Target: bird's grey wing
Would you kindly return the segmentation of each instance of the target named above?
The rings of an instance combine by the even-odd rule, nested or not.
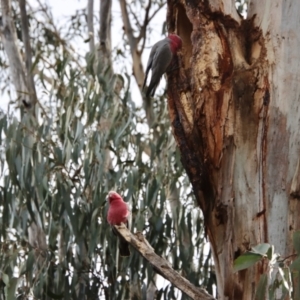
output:
[[[162,76],[166,71],[172,60],[173,55],[170,48],[170,44],[168,43],[164,43],[156,52],[153,58],[152,68],[152,78],[157,78]]]
[[[158,49],[153,59],[151,80],[146,94],[148,96],[154,96],[156,89],[160,81],[162,76],[166,71],[172,60],[173,55],[172,54],[169,43],[164,43],[166,44],[162,45],[160,49]]]
[[[157,49],[161,47],[164,42],[165,44],[165,40],[162,40],[154,44],[150,52],[149,58],[147,64],[146,70],[145,73],[145,77],[143,85],[143,90],[145,87],[148,75],[149,72],[152,66],[153,62],[153,58],[155,57]]]

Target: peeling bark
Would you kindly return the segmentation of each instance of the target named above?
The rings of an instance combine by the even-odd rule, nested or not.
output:
[[[299,58],[300,34],[295,22],[299,25],[300,4],[293,1],[265,1],[263,6],[260,1],[251,1],[247,20],[242,20],[236,12],[232,1],[173,1],[169,0],[168,20],[170,31],[176,31],[183,39],[183,49],[178,61],[180,68],[169,75],[169,85],[168,96],[169,112],[176,141],[182,154],[182,162],[192,183],[197,200],[204,213],[207,233],[213,250],[218,286],[219,299],[253,299],[260,274],[265,273],[268,266],[262,264],[238,273],[233,273],[233,260],[252,246],[265,242],[274,245],[276,250],[284,257],[292,254],[292,232],[300,227],[297,215],[299,211],[299,167],[300,137],[298,131],[300,119],[298,104],[300,94],[299,81],[300,67]]]

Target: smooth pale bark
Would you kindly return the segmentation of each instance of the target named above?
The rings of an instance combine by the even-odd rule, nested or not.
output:
[[[13,83],[15,87],[19,100],[24,100],[28,103],[30,103],[29,93],[26,82],[25,69],[18,46],[16,32],[13,19],[11,13],[11,0],[1,0],[1,14],[0,31],[1,39],[2,43],[9,62],[9,67]]]
[[[180,68],[169,75],[168,103],[174,134],[182,156],[182,161],[192,183],[197,200],[204,213],[208,236],[213,250],[218,286],[219,299],[253,299],[259,279],[261,274],[268,272],[267,264],[257,263],[253,268],[233,274],[233,260],[251,247],[263,242],[273,244],[276,251],[284,257],[293,254],[292,233],[300,227],[299,215],[300,181],[299,167],[300,141],[299,127],[300,121],[299,101],[300,91],[300,33],[299,28],[300,2],[291,0],[287,1],[268,1],[252,0],[247,20],[242,20],[234,9],[233,1],[212,1],[169,1],[169,29],[179,34],[183,40],[183,49],[178,61]]]
[[[37,97],[36,92],[32,69],[32,54],[30,42],[29,26],[29,22],[27,14],[26,4],[26,0],[19,0],[20,12],[21,17],[22,39],[24,45],[25,53],[26,78],[26,82],[27,88],[29,92],[30,103],[26,103],[27,105],[30,104],[30,106],[34,105],[37,101]]]
[[[89,48],[92,54],[95,50],[95,45],[94,26],[94,22],[93,24],[94,18],[94,0],[88,0],[87,11],[87,23],[89,39]]]
[[[98,54],[99,60],[101,63],[103,67],[102,68],[102,72],[105,73],[109,68],[111,76],[113,73],[111,55],[112,51],[111,46],[111,10],[112,2],[113,1],[110,0],[106,1],[101,1],[100,4],[100,23],[99,36],[99,40],[100,46],[99,44]]]

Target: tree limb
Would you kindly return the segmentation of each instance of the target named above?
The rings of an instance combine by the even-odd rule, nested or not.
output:
[[[120,4],[122,17],[125,31],[126,36],[127,36],[131,52],[132,56],[134,55],[134,51],[137,50],[137,40],[134,36],[133,31],[129,17],[129,15],[127,9],[127,5],[126,0],[120,0]],[[134,62],[133,63],[134,65]]]
[[[122,17],[124,26],[125,33],[127,37],[130,48],[132,58],[133,68],[133,74],[140,90],[142,95],[142,88],[145,75],[144,70],[142,64],[141,56],[142,52],[138,48],[138,42],[142,37],[141,33],[138,38],[135,37],[133,31],[130,21],[128,12],[127,8],[127,4],[126,0],[120,0],[120,4]],[[151,127],[154,121],[153,110],[153,104],[144,97],[143,98],[143,102],[149,127]]]
[[[155,16],[165,4],[164,2],[161,6],[160,4],[159,6],[152,14],[149,18],[148,23],[150,23]]]
[[[145,16],[144,20],[143,25],[141,28],[140,34],[138,38],[139,42],[143,37],[143,42],[141,47],[139,51],[142,53],[145,47],[146,37],[146,30],[148,25],[151,21],[164,5],[165,3],[161,5],[159,5],[157,9],[153,12],[151,16],[149,18],[150,7],[151,9],[152,0],[149,0],[149,2],[146,8],[145,12]]]
[[[137,27],[140,28],[141,28],[141,25],[139,20],[137,16],[134,12],[132,8],[133,7],[129,5],[128,7],[130,12],[130,13],[135,21]]]
[[[87,13],[87,21],[89,40],[89,44],[90,52],[93,53],[94,53],[95,49],[94,32],[93,18],[94,14],[93,9],[94,11],[94,0],[88,0]]]
[[[100,8],[100,23],[99,38],[100,42],[99,51],[99,61],[103,63],[104,63],[103,72],[105,72],[108,67],[111,71],[111,75],[113,74],[111,56],[111,8],[112,2],[111,0],[107,0],[105,1],[101,1]]]
[[[146,38],[146,30],[149,23],[149,12],[151,7],[152,1],[153,0],[149,0],[148,4],[145,10],[145,15],[143,24],[141,28],[139,36],[139,40],[143,38],[143,42],[141,47],[140,52],[143,52],[145,46]]]
[[[22,33],[22,37],[25,48],[25,59],[26,73],[26,77],[25,79],[27,83],[28,91],[29,89],[30,104],[34,106],[37,101],[37,98],[35,86],[33,78],[32,67],[32,54],[31,49],[29,32],[28,19],[26,9],[26,1],[24,0],[19,0],[20,11],[21,15]]]
[[[214,300],[215,298],[209,294],[203,289],[195,286],[177,272],[172,268],[168,261],[161,257],[156,254],[151,246],[147,240],[146,240],[141,232],[137,232],[136,234],[132,234],[124,224],[119,225],[121,226],[114,226],[119,235],[121,236],[137,250],[154,268],[159,274],[169,281],[184,293],[193,299],[201,300]]]
[[[28,91],[26,83],[25,74],[25,70],[19,49],[17,45],[17,40],[16,31],[13,20],[11,14],[11,5],[10,0],[1,0],[1,8],[2,16],[0,24],[0,33],[4,48],[6,54],[8,58],[10,70],[12,78],[19,100],[22,101],[24,98],[27,103],[30,103],[30,100],[28,96]]]

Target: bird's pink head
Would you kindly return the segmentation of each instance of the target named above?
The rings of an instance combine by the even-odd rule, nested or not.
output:
[[[182,41],[180,37],[178,35],[174,34],[169,34],[168,38],[170,39],[171,43],[171,50],[174,54],[175,53],[182,47]]]
[[[110,191],[108,194],[108,199],[109,203],[110,203],[116,200],[120,200],[123,201],[122,197],[116,192],[114,191]]]

